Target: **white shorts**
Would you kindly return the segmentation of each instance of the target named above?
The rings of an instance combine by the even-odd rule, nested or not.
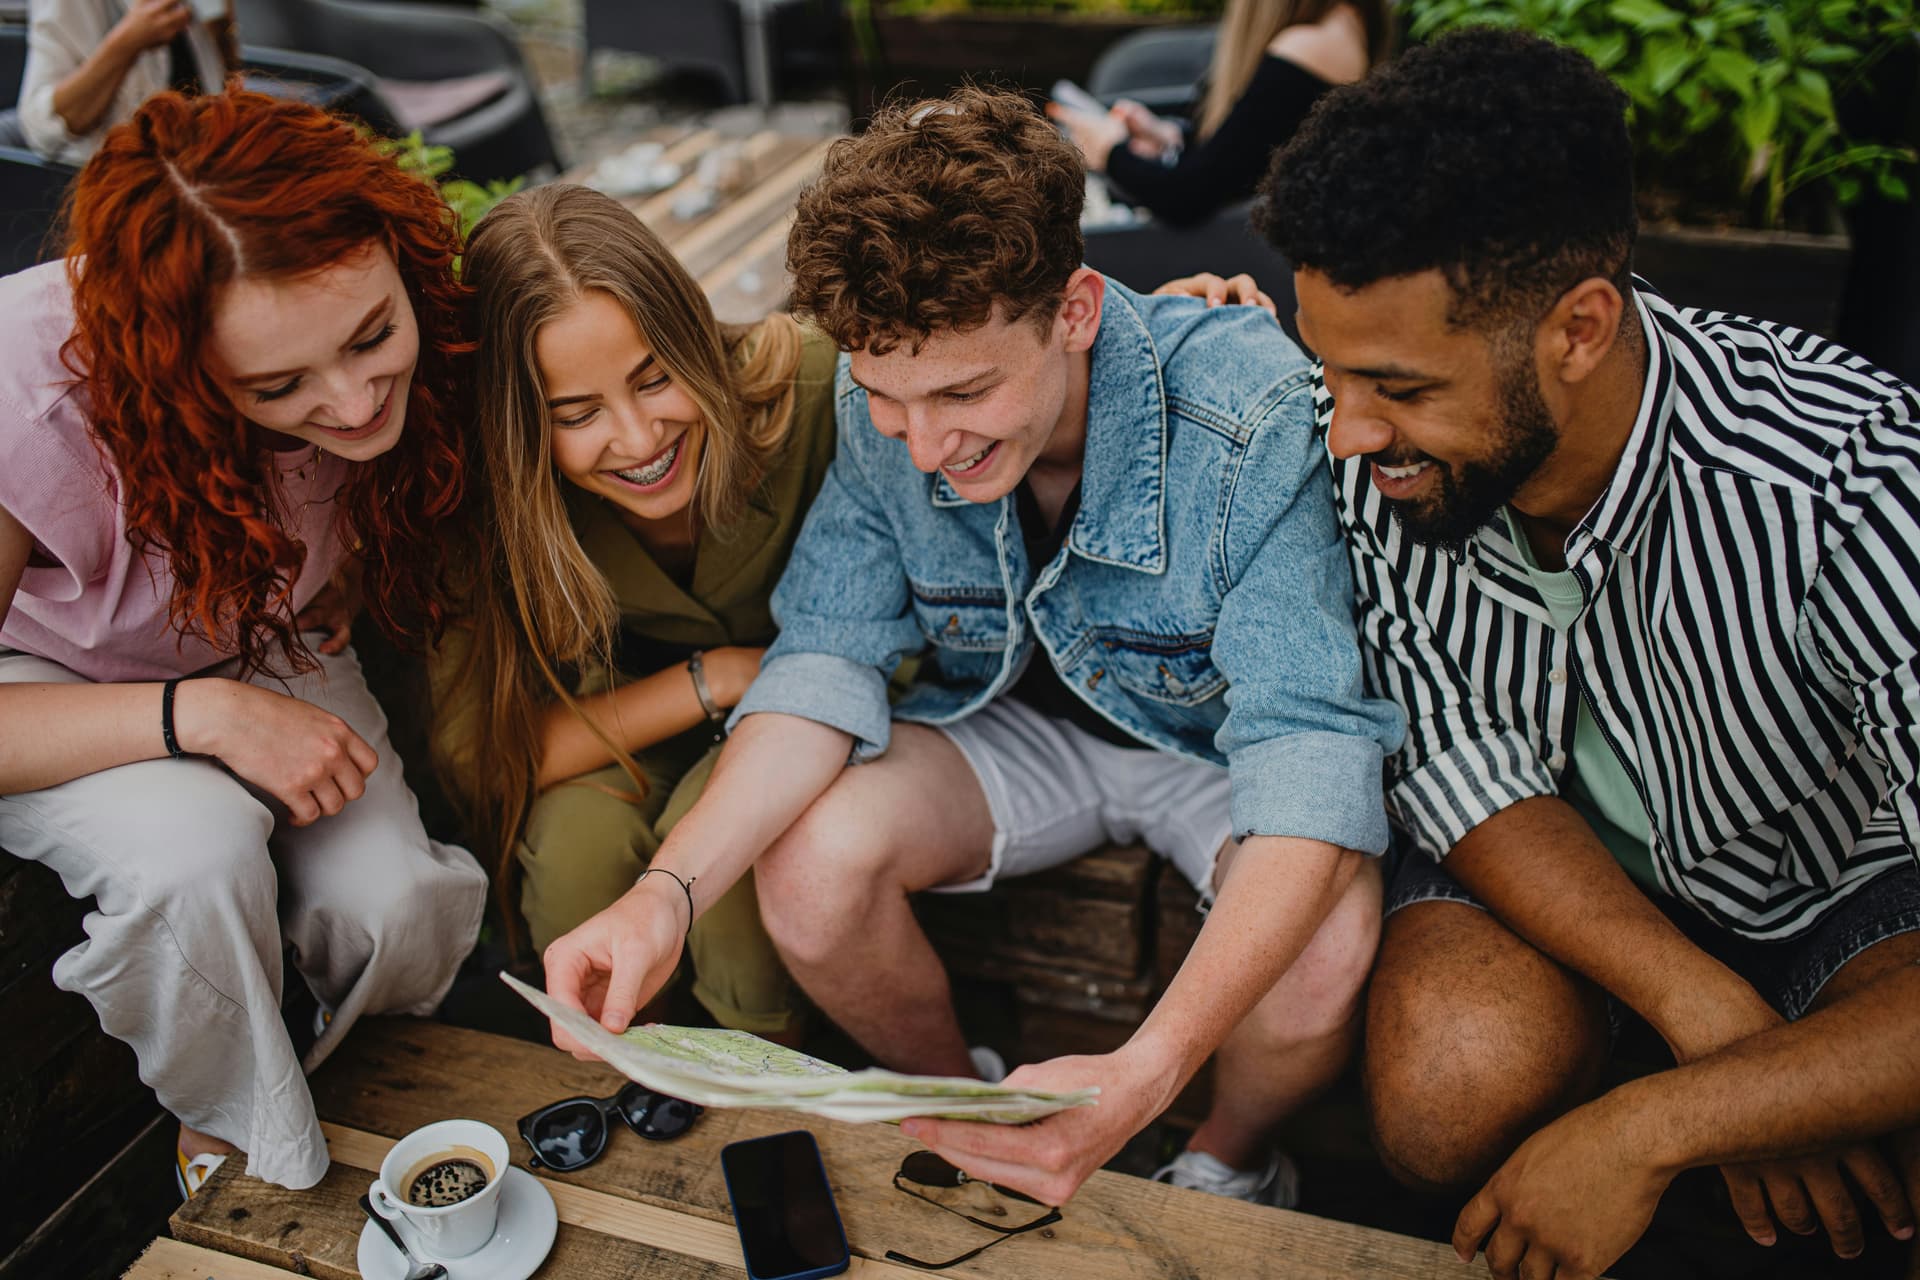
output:
[[[1065,720],[1048,717],[1011,698],[999,698],[961,722],[937,727],[963,753],[984,792],[995,827],[989,867],[984,876],[962,883],[939,886],[933,892],[978,892],[990,888],[999,877],[1028,875],[1065,863],[1106,843],[1140,843],[1169,860],[1194,887],[1204,908],[1212,903],[1215,860],[1231,837],[1229,770],[1145,747],[1126,748],[1113,745]]]

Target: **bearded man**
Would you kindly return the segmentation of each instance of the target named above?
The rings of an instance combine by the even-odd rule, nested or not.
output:
[[[1838,1254],[1861,1252],[1869,1213],[1901,1239],[1912,1235],[1920,1072],[1912,1052],[1920,1019],[1920,788],[1920,399],[1912,388],[1815,335],[1763,322],[1675,308],[1630,271],[1636,224],[1624,96],[1581,54],[1518,33],[1478,30],[1444,39],[1325,99],[1269,175],[1263,229],[1295,266],[1301,335],[1324,371],[1319,407],[1352,559],[1370,690],[1405,710],[1409,736],[1389,768],[1387,809],[1412,850],[1394,882],[1368,1008],[1364,1077],[1382,1156],[1410,1185],[1468,1190],[1493,1176],[1462,1215],[1455,1243],[1467,1257],[1483,1241],[1495,1275],[1570,1279],[1603,1271],[1641,1233],[1670,1178],[1687,1165],[1720,1165],[1746,1230],[1763,1244],[1825,1226]],[[1615,1011],[1641,1015],[1670,1045],[1676,1065],[1597,1098]]]

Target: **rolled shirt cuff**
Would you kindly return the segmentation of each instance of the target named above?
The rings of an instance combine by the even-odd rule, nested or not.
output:
[[[856,764],[883,754],[889,744],[891,722],[886,679],[878,669],[832,654],[802,652],[778,655],[765,664],[729,718],[727,727],[730,732],[745,716],[763,712],[787,714],[811,720],[848,733],[856,740],[850,759]]]
[[[1385,852],[1390,839],[1383,798],[1383,751],[1373,738],[1309,731],[1250,745],[1234,753],[1229,760],[1233,828],[1237,837],[1272,836],[1313,839],[1376,857]]]
[[[1436,861],[1443,860],[1472,829],[1506,808],[1527,799],[1560,793],[1552,772],[1519,734],[1502,734],[1486,740],[1464,740],[1396,777],[1386,799],[1392,816],[1418,850]]]

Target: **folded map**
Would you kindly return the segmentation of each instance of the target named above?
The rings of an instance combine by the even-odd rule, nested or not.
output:
[[[906,1075],[875,1069],[854,1072],[741,1031],[650,1025],[614,1035],[587,1015],[502,972],[501,979],[607,1063],[648,1088],[709,1107],[746,1106],[800,1111],[846,1121],[896,1121],[921,1115],[1015,1125],[1096,1101],[1097,1087],[1057,1093],[1006,1088],[974,1079]]]

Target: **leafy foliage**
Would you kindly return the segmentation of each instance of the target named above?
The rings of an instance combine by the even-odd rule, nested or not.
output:
[[[491,181],[484,186],[465,179],[444,179],[455,163],[452,150],[446,146],[426,144],[420,132],[414,131],[402,139],[376,139],[376,147],[384,154],[394,155],[399,168],[437,182],[443,197],[458,217],[463,242],[481,218],[502,200],[520,190],[525,181],[524,177]]]
[[[1797,214],[1802,222],[1824,201],[1852,204],[1870,183],[1891,199],[1908,199],[1913,150],[1847,137],[1835,112],[1835,97],[1860,82],[1880,60],[1920,29],[1916,0],[1405,0],[1403,8],[1415,41],[1470,24],[1514,26],[1566,43],[1591,57],[1631,98],[1630,119],[1642,187],[1685,193],[1701,206],[1739,209],[1763,227],[1781,227]]]

